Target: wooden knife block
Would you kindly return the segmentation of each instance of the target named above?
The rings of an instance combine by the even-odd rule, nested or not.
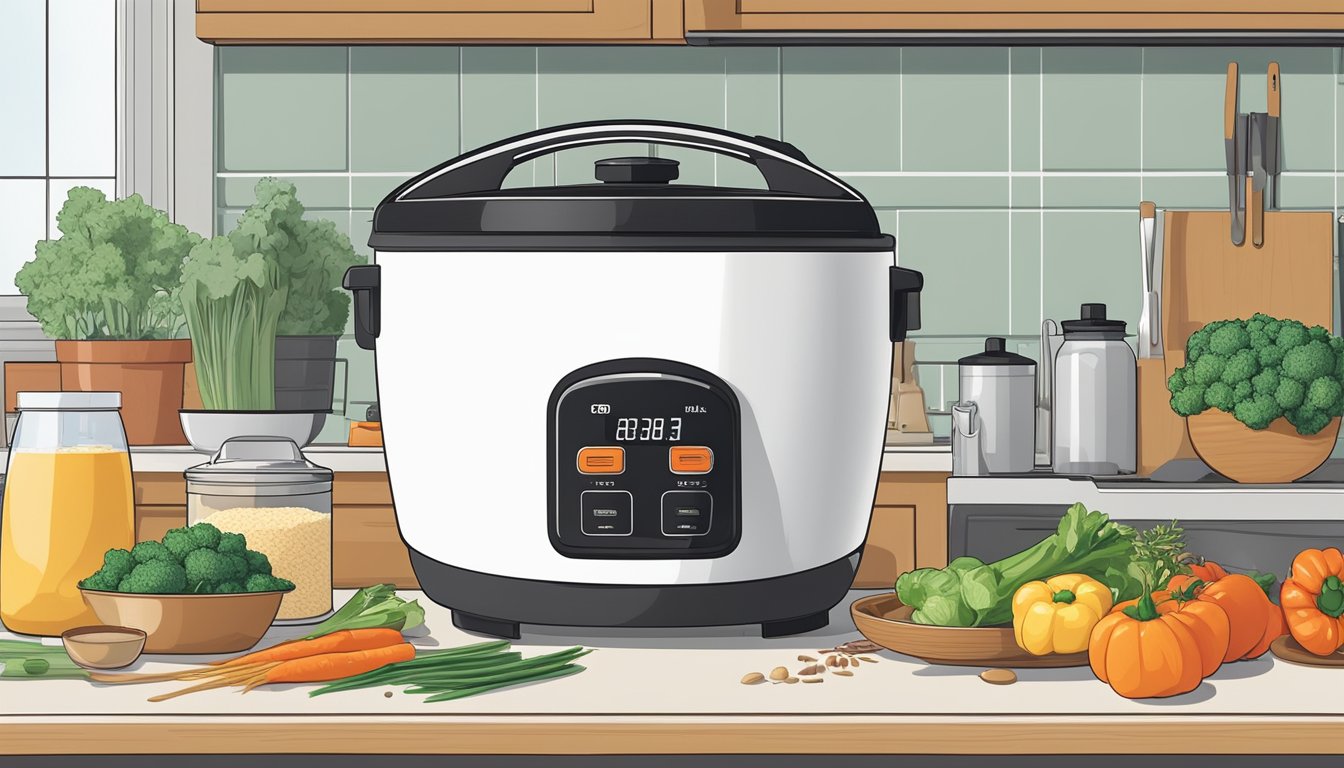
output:
[[[894,342],[893,357],[893,378],[887,428],[887,444],[930,444],[934,441],[927,418],[924,394],[917,380],[914,368],[915,358],[915,345],[913,341]]]

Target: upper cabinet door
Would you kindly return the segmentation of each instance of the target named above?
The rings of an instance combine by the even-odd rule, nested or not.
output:
[[[682,42],[681,0],[197,0],[197,37],[214,44],[431,43],[498,43],[559,42],[620,43]]]
[[[1279,33],[1279,37],[1319,35],[1344,30],[1344,3],[1339,0],[685,0],[687,36],[693,40],[700,33],[764,33],[847,32],[902,33],[963,32],[980,34],[998,31],[1097,34],[1101,36],[1123,36],[1130,33],[1190,33],[1225,32],[1250,39],[1259,33]]]

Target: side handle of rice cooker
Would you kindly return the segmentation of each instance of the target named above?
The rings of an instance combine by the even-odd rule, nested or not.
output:
[[[353,293],[355,338],[360,349],[375,350],[376,340],[380,333],[380,267],[376,265],[357,265],[349,268],[343,279],[343,287]]]
[[[858,192],[837,178],[812,164],[800,150],[788,143],[767,137],[754,137],[714,128],[664,121],[616,121],[578,123],[539,130],[481,148],[444,164],[409,182],[392,194],[395,199],[419,199],[444,197],[500,190],[511,169],[529,160],[582,146],[624,143],[645,143],[688,147],[733,157],[756,166],[771,191],[813,197],[844,199],[862,199]]]
[[[921,329],[920,299],[923,283],[922,272],[891,266],[889,270],[890,300],[890,338],[892,342],[905,341],[908,331]]]

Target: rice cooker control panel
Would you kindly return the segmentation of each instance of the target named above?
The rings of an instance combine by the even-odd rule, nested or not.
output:
[[[669,559],[722,557],[735,549],[740,537],[740,413],[737,398],[725,382],[704,369],[661,359],[624,359],[589,365],[564,377],[552,393],[549,406],[548,445],[549,525],[551,544],[564,556],[579,558]]]

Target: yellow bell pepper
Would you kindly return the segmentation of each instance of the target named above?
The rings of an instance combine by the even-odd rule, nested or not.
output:
[[[1014,634],[1018,646],[1034,655],[1046,655],[1052,653],[1075,653],[1087,650],[1092,629],[1111,610],[1113,599],[1109,588],[1088,576],[1081,574],[1064,574],[1042,581],[1027,582],[1015,592],[1012,605]]]

